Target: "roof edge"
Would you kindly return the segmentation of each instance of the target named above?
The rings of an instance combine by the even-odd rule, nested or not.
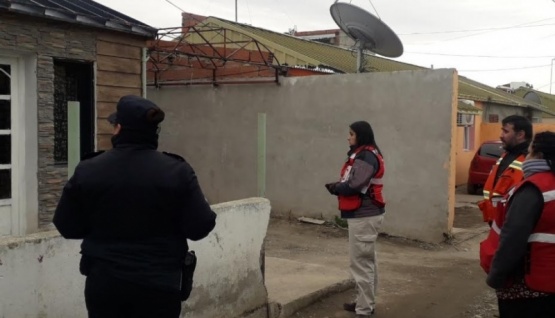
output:
[[[97,17],[76,13],[67,12],[53,8],[48,8],[40,6],[13,2],[6,0],[0,0],[0,12],[7,12],[46,19],[49,20],[54,20],[79,25],[121,32],[149,38],[155,38],[158,31],[156,28],[145,25],[139,25],[132,23],[125,24],[118,20]]]

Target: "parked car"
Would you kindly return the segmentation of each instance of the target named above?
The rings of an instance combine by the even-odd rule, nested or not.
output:
[[[467,192],[470,194],[480,194],[491,170],[494,165],[500,157],[503,152],[502,143],[501,141],[487,141],[482,144],[475,154],[470,164],[467,187]]]

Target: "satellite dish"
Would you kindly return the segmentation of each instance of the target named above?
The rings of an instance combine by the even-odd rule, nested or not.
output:
[[[351,4],[336,2],[330,6],[330,12],[334,20],[341,30],[358,43],[358,48],[359,54],[357,64],[357,69],[359,73],[361,69],[363,49],[388,57],[398,57],[402,55],[403,51],[403,45],[398,37],[388,26],[375,16],[361,8]]]

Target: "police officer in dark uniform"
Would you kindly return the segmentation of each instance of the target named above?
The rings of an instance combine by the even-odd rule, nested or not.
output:
[[[157,151],[159,126],[164,118],[164,112],[151,101],[137,96],[123,96],[117,104],[117,111],[108,118],[114,126],[113,149],[90,157],[81,161],[65,187],[55,213],[53,222],[63,237],[70,239],[82,239],[80,271],[86,276],[85,299],[90,318],[126,317],[175,318],[181,315],[181,295],[182,267],[188,248],[186,239],[199,240],[207,236],[214,228],[216,216],[205,199],[193,169],[185,160],[177,155]]]

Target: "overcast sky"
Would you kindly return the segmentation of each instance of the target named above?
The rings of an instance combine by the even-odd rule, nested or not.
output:
[[[540,91],[549,92],[551,64],[555,56],[555,0],[372,0],[378,16],[401,38],[405,53],[394,60],[435,68],[456,68],[460,74],[492,86],[513,82],[528,82]],[[238,0],[238,22],[282,33],[294,27],[299,31],[338,28],[329,14],[329,7],[335,1],[321,0]],[[235,0],[94,0],[154,27],[174,27],[181,25],[180,12],[172,3],[189,13],[235,20]],[[377,15],[369,0],[341,0],[341,2],[349,2]],[[552,90],[555,95],[555,69]]]

